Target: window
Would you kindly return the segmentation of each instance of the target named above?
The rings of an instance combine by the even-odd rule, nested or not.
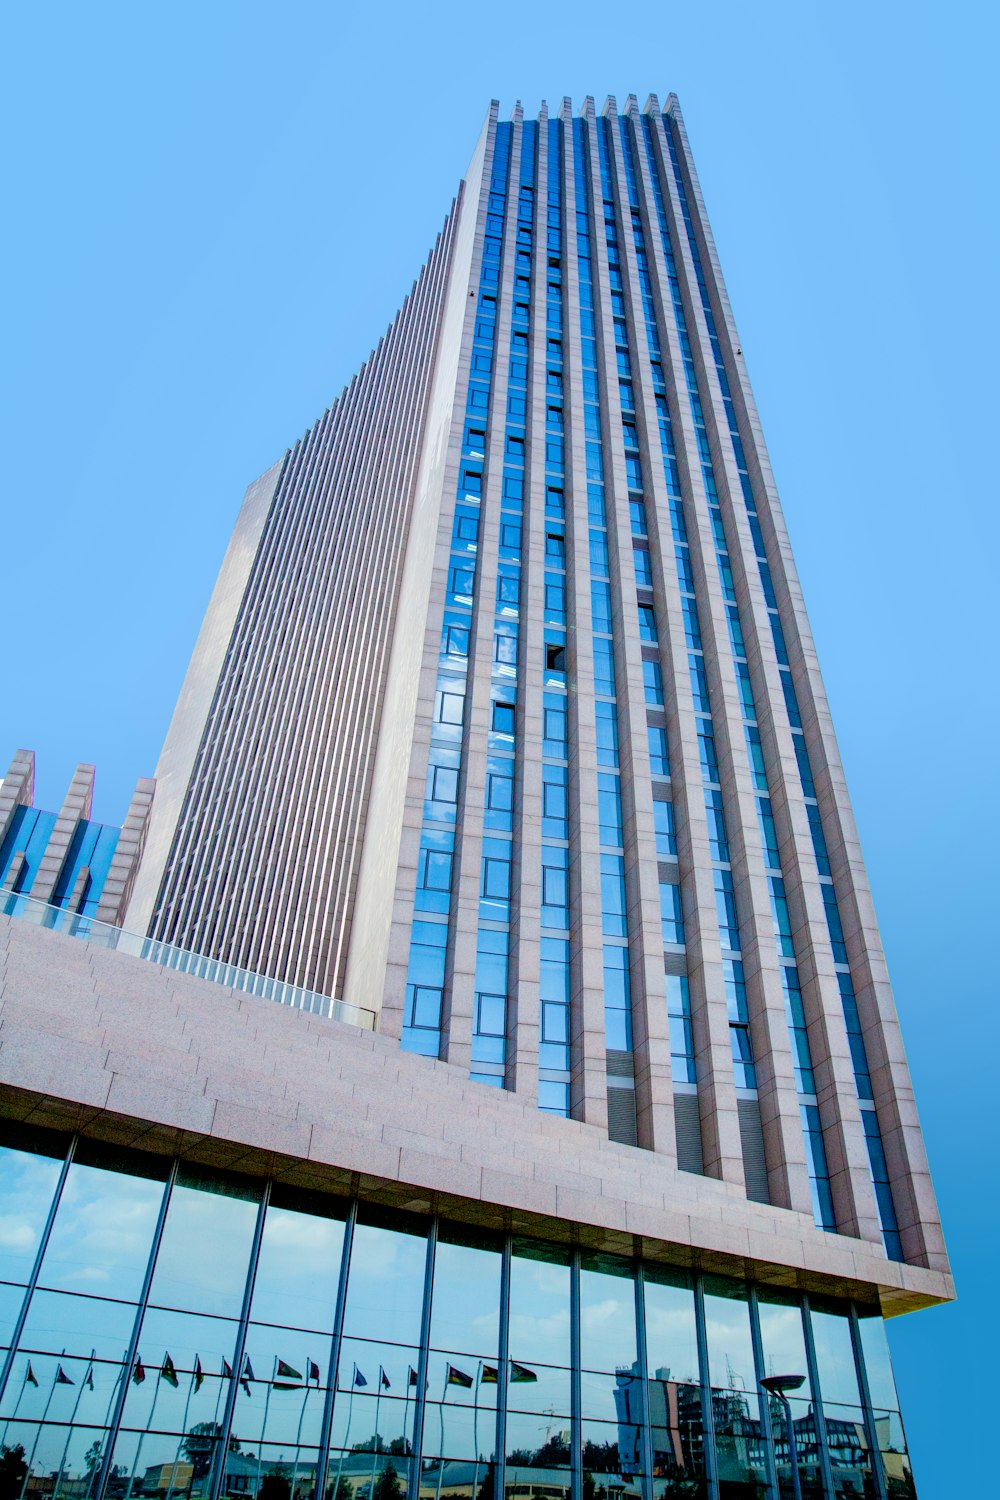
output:
[[[568,834],[567,816],[568,811],[567,771],[565,767],[543,765],[542,802],[542,836],[558,838],[566,838]]]
[[[669,766],[666,731],[664,726],[648,725],[648,734],[651,774],[665,777],[669,777]]]
[[[495,700],[493,703],[492,720],[491,726],[494,732],[512,735],[514,734],[516,721],[514,704],[508,702]]]
[[[506,626],[498,625],[494,637],[494,662],[500,665],[516,667],[518,639],[516,626]]]
[[[565,538],[562,533],[550,531],[546,533],[545,553],[547,558],[552,560],[565,561]]]
[[[612,641],[597,637],[593,640],[595,692],[601,696],[615,697],[615,674]]]
[[[448,803],[456,803],[458,790],[458,769],[450,766],[437,765],[430,767],[429,779],[430,783],[430,800]]]
[[[543,706],[543,755],[558,759],[565,759],[567,752],[567,712],[564,704],[547,702]]]
[[[437,723],[452,726],[461,726],[464,715],[464,695],[454,693],[446,691],[439,691],[437,697],[438,702]]]
[[[545,657],[546,671],[551,673],[564,674],[566,670],[566,647],[560,644],[546,643],[545,648]]]
[[[467,512],[457,514],[454,531],[454,536],[456,541],[476,542],[478,533],[478,513]]]
[[[677,852],[673,808],[672,802],[658,799],[653,802],[655,839],[658,856],[675,857]]]
[[[643,547],[634,547],[634,557],[637,587],[652,588],[652,575],[650,555],[647,549]]]
[[[646,703],[656,706],[662,706],[664,701],[663,693],[662,675],[658,661],[644,660],[643,665],[644,694]]]
[[[664,943],[674,946],[684,944],[684,928],[680,887],[674,883],[661,882],[659,888],[660,896],[662,936]]]
[[[596,723],[597,760],[599,765],[617,769],[619,764],[618,753],[617,717],[615,704],[599,701],[595,705]]]
[[[510,572],[501,572],[498,577],[497,588],[497,602],[515,609],[519,604],[520,582],[520,577],[518,573]]]
[[[651,606],[640,604],[638,608],[640,637],[643,641],[657,643],[657,638],[655,614]]]

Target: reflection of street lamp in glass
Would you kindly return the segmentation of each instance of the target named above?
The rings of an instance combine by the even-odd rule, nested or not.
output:
[[[767,1392],[776,1396],[782,1403],[785,1415],[788,1439],[792,1486],[794,1500],[802,1500],[792,1409],[784,1392],[798,1390],[805,1382],[805,1375],[772,1375],[762,1379],[760,1384]]]

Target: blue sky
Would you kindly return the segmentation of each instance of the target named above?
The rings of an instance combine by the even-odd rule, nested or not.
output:
[[[268,4],[23,6],[5,17],[7,66],[0,111],[5,149],[3,426],[4,689],[0,701],[0,760],[23,743],[39,753],[39,801],[56,807],[77,759],[97,762],[97,817],[120,820],[136,776],[150,773],[244,487],[314,420],[378,338],[417,271],[465,167],[490,96],[534,110],[542,97],[679,92],[786,510],[865,847],[961,1297],[957,1306],[904,1320],[890,1328],[922,1500],[973,1493],[993,1415],[998,1137],[992,1087],[972,1086],[997,1053],[997,994],[982,953],[995,921],[997,678],[987,602],[996,593],[996,234],[995,9],[969,3],[664,3],[626,7],[527,5]]]

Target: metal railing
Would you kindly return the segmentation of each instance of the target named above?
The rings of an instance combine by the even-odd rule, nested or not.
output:
[[[0,914],[26,921],[33,925],[169,968],[176,972],[207,980],[241,992],[268,999],[283,1005],[371,1030],[375,1027],[375,1012],[293,984],[270,977],[148,937],[129,932],[113,925],[46,903],[23,894],[5,893],[0,896]]]

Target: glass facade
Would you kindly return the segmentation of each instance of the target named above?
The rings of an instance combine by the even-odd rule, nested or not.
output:
[[[0,1146],[0,1490],[5,1500],[159,1497],[374,1500],[403,1495],[474,1497],[566,1496],[578,1500],[776,1497],[791,1495],[787,1431],[779,1405],[761,1392],[760,1377],[778,1372],[805,1376],[792,1404],[802,1493],[807,1497],[903,1497],[914,1493],[881,1319],[874,1309],[812,1299],[791,1291],[518,1237],[234,1175],[21,1127]]]

